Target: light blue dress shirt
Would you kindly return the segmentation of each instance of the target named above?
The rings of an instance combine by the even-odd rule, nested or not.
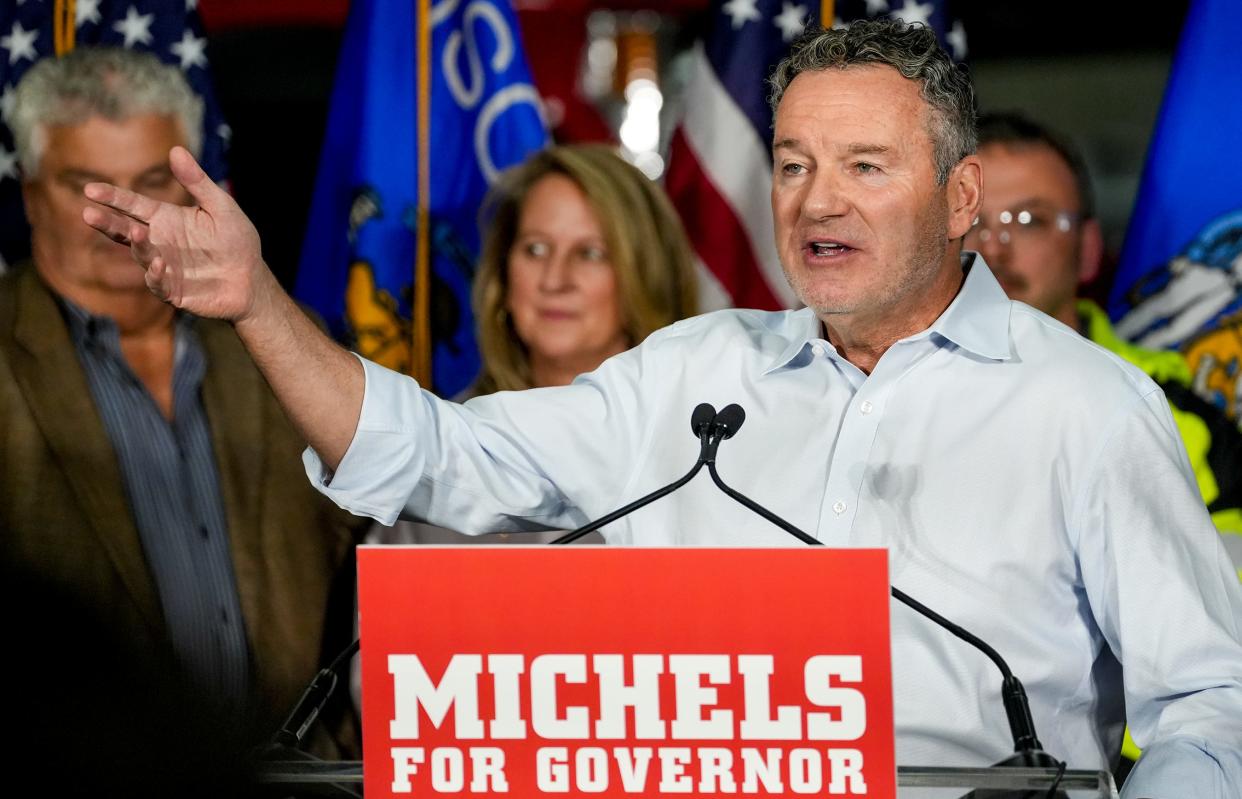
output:
[[[813,312],[722,311],[677,323],[566,387],[484,396],[460,405],[439,401],[408,378],[365,361],[366,391],[356,436],[334,475],[308,450],[307,475],[344,508],[390,524],[401,514],[468,531],[574,528],[682,475],[698,456],[688,420],[696,403],[742,404],[748,421],[719,451],[719,472],[728,483],[833,547],[886,547],[894,584],[988,641],[1005,657],[1026,686],[1045,749],[1075,768],[1108,768],[1117,755],[1124,720],[1146,753],[1125,785],[1126,797],[1242,797],[1242,590],[1202,503],[1165,398],[1148,376],[1047,316],[1007,299],[981,258],[963,255],[967,277],[956,299],[928,330],[893,344],[868,376],[836,353]],[[980,653],[896,603],[892,622],[897,762],[909,765],[987,765],[1011,754],[995,667]],[[802,545],[701,480],[603,530],[608,543],[636,545],[769,546]]]

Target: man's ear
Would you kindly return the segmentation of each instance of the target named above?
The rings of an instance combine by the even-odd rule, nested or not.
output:
[[[981,162],[977,155],[971,154],[962,159],[950,172],[946,185],[946,196],[949,210],[947,230],[948,240],[958,240],[969,231],[978,215],[981,206],[983,190],[983,172]]]
[[[1080,285],[1091,282],[1098,276],[1104,251],[1104,246],[1102,230],[1098,220],[1094,218],[1084,219],[1080,224],[1079,237],[1079,250],[1078,281]]]

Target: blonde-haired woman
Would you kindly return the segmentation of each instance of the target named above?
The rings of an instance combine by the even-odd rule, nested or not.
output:
[[[697,291],[692,252],[675,210],[660,188],[606,145],[554,146],[501,175],[484,209],[487,227],[473,294],[484,367],[473,394],[567,384],[578,374],[592,370],[606,359],[641,342],[650,332],[696,313]]]
[[[696,313],[697,287],[692,252],[676,212],[660,187],[604,144],[549,147],[500,176],[483,207],[484,245],[474,283],[473,299],[482,354],[482,371],[467,396],[568,384],[578,375],[595,369],[608,358],[640,343],[650,332]],[[536,543],[554,538],[555,534],[469,536],[418,522],[399,522],[392,528],[375,527],[367,542],[394,544]]]

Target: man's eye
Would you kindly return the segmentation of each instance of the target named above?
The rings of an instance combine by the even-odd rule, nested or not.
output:
[[[139,181],[136,189],[140,192],[149,192],[162,190],[166,188],[173,182],[171,173],[161,173],[144,177]]]
[[[857,172],[861,174],[872,174],[880,171],[878,167],[872,164],[865,162],[857,162],[854,167]]]
[[[803,165],[795,163],[788,163],[781,166],[782,174],[789,175],[799,175],[805,173],[805,168]]]
[[[81,194],[85,186],[93,180],[85,177],[70,176],[63,176],[56,179],[56,182],[73,193],[77,194]]]

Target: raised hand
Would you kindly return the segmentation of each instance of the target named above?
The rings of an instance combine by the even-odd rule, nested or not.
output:
[[[208,177],[190,153],[180,146],[170,152],[169,162],[174,176],[198,204],[188,207],[157,201],[108,184],[92,183],[83,188],[87,198],[99,205],[85,207],[83,220],[116,242],[129,246],[136,261],[146,271],[146,284],[154,294],[170,304],[200,316],[240,322],[253,314],[278,285],[263,261],[257,230],[231,197]]]

